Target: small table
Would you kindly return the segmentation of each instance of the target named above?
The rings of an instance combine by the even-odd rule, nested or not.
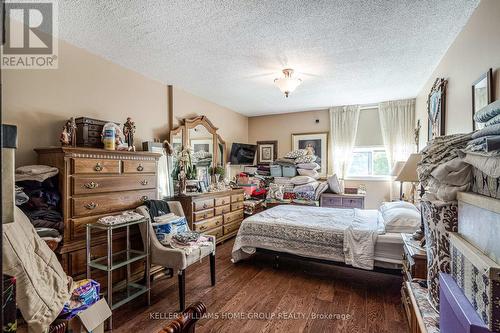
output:
[[[130,226],[136,225],[149,222],[144,218],[139,220],[113,225],[107,225],[99,223],[89,224],[86,225],[86,244],[87,266],[87,279],[91,279],[91,269],[95,269],[107,272],[107,288],[106,297],[109,307],[113,310],[147,292],[147,302],[149,307],[150,301],[150,278],[149,280],[150,263],[149,248],[150,250],[149,227],[146,228],[146,234],[145,238],[147,241],[144,251],[135,250],[130,248]],[[91,250],[91,233],[92,229],[97,229],[106,231],[107,237],[107,255],[92,259]],[[131,282],[131,273],[130,264],[143,259],[146,259],[145,276],[147,277],[144,285],[137,283]],[[112,272],[122,267],[126,267],[127,271],[124,288],[117,290],[117,295],[113,298],[113,285]],[[126,250],[113,253],[113,231],[126,227]],[[112,329],[112,317],[109,318],[109,329]]]
[[[420,241],[414,240],[411,234],[402,233],[401,235],[404,242],[403,267],[403,276],[406,281],[411,282],[416,279],[425,280],[427,279],[427,256],[426,249],[420,246]]]

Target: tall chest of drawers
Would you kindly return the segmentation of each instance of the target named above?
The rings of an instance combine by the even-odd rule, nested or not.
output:
[[[38,155],[38,163],[59,168],[59,185],[61,196],[61,204],[64,221],[64,233],[62,245],[58,248],[57,253],[67,274],[76,278],[83,277],[86,271],[85,230],[86,224],[96,222],[98,218],[106,215],[117,214],[123,211],[134,209],[142,204],[146,199],[157,199],[157,162],[160,154],[145,152],[107,151],[103,149],[74,147],[36,148]],[[106,255],[106,241],[105,234],[97,234],[92,236],[92,253],[97,256]],[[124,232],[113,235],[113,241],[114,253],[126,248]],[[138,229],[133,229],[131,248],[142,248],[142,242],[138,233]],[[134,270],[138,271],[143,268],[139,265]],[[118,273],[116,279],[120,278]]]
[[[189,225],[192,230],[215,236],[217,243],[221,242],[236,235],[240,225],[244,217],[243,211],[244,191],[239,189],[220,192],[206,193],[199,193],[175,196],[168,200],[179,201],[183,208]]]

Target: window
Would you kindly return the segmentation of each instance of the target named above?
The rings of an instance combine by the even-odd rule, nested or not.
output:
[[[377,177],[390,175],[389,165],[385,149],[382,147],[360,148],[358,147],[353,150],[352,160],[347,173],[348,177],[370,177],[374,176]]]

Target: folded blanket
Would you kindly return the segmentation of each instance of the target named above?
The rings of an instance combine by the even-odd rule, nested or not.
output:
[[[474,139],[486,136],[496,135],[500,135],[500,123],[498,123],[481,129],[472,133],[471,138]]]
[[[483,123],[487,122],[491,120],[500,114],[500,102],[498,106],[496,102],[491,105],[480,110],[474,114],[474,119],[476,122]]]
[[[432,177],[433,177],[439,182],[446,185],[459,186],[465,185],[470,183],[472,173],[470,164],[464,162],[462,158],[458,157],[439,165],[431,172]]]
[[[275,160],[274,163],[275,164],[283,166],[295,166],[295,160],[290,158],[283,158],[283,157]]]
[[[480,137],[470,141],[465,150],[474,152],[475,151],[493,152],[492,151],[500,150],[500,135],[491,135],[493,136],[488,136]]]
[[[464,161],[469,164],[478,169],[487,175],[494,178],[500,178],[500,152],[482,153],[477,152],[463,151],[464,155]]]
[[[457,192],[463,192],[468,190],[470,185],[469,183],[461,186],[455,186],[443,184],[436,180],[435,178],[431,177],[428,183],[428,192],[434,194],[437,199],[444,202],[455,201],[457,197]]]
[[[43,165],[29,165],[27,166],[18,167],[15,172],[15,176],[16,182],[18,181],[33,180],[41,182],[45,180],[58,174],[58,169],[54,167]]]
[[[500,123],[500,114],[496,116],[484,123],[484,126],[487,127],[492,126],[492,125]]]

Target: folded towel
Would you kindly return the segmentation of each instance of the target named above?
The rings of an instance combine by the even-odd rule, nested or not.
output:
[[[486,136],[496,135],[500,135],[500,123],[499,123],[481,129],[473,133],[472,132],[471,138],[474,139]]]
[[[45,180],[58,174],[58,169],[54,167],[43,165],[29,165],[27,166],[18,167],[15,172],[15,178],[16,182],[19,181],[33,180],[41,182]]]

